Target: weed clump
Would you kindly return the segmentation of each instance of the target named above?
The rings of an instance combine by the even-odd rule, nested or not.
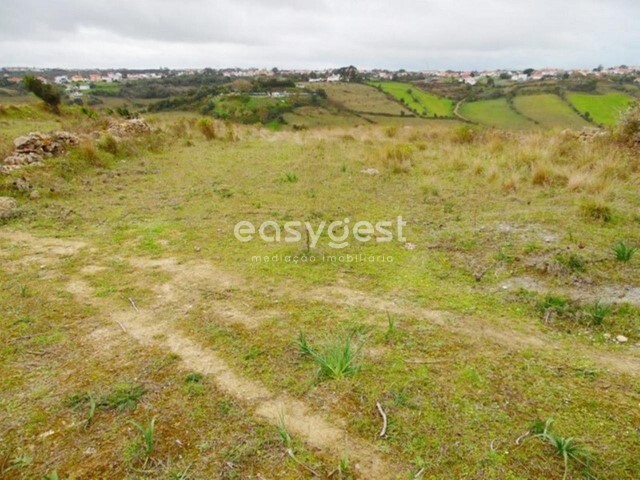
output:
[[[202,133],[206,140],[212,140],[216,138],[216,131],[215,126],[213,122],[210,118],[204,117],[199,119],[197,123],[197,127],[201,133]]]
[[[637,247],[629,246],[623,241],[619,241],[613,248],[613,252],[615,257],[617,261],[624,262],[629,262],[637,251],[638,249]]]
[[[382,159],[384,167],[388,169],[393,173],[406,173],[410,171],[413,166],[413,157],[414,151],[412,146],[408,144],[394,144],[386,147],[383,152]]]
[[[337,339],[322,346],[316,350],[309,345],[304,334],[300,333],[297,341],[299,352],[304,356],[312,358],[317,364],[319,368],[318,375],[321,378],[341,379],[350,376],[358,371],[359,367],[356,362],[359,350],[353,347],[351,339],[349,336],[344,339]]]
[[[119,148],[118,141],[111,134],[107,133],[102,135],[98,142],[98,148],[103,151],[107,152],[115,156],[118,154]]]
[[[589,218],[594,220],[601,221],[607,223],[613,221],[613,213],[612,208],[600,201],[591,200],[582,204],[581,209],[584,215]]]

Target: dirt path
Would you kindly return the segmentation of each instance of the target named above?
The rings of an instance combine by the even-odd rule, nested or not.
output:
[[[176,305],[181,306],[193,292],[194,283],[204,282],[220,291],[243,284],[241,278],[213,268],[207,264],[180,264],[173,259],[152,260],[127,259],[139,269],[160,269],[172,275],[170,280],[156,287],[158,301],[151,310],[133,305],[129,308],[115,311],[108,301],[96,297],[95,292],[88,281],[81,276],[72,278],[67,283],[67,290],[80,301],[98,308],[101,316],[111,324],[93,332],[90,337],[102,348],[108,348],[111,340],[125,334],[144,345],[158,346],[178,355],[185,370],[199,372],[212,378],[220,390],[244,404],[258,416],[275,425],[285,424],[288,431],[311,447],[333,457],[336,464],[346,454],[360,478],[398,478],[403,469],[378,455],[375,446],[349,436],[343,426],[345,422],[339,418],[328,418],[314,411],[304,402],[283,394],[272,392],[261,383],[245,378],[228,365],[223,358],[183,334],[166,319],[168,313],[177,314]],[[87,246],[84,242],[42,237],[1,229],[0,239],[11,241],[13,245],[27,249],[31,253],[22,257],[24,262],[51,265],[63,258],[74,255]],[[227,306],[226,315],[254,329],[258,324],[256,319],[248,320],[246,314]],[[96,275],[105,269],[100,265],[87,265],[80,270],[82,275]]]
[[[113,311],[113,306],[106,300],[97,298],[91,286],[82,276],[99,274],[105,268],[100,265],[85,265],[78,276],[70,279],[66,288],[80,300],[93,305],[101,312],[100,316],[109,322],[111,329],[127,335],[144,345],[155,345],[179,355],[185,369],[200,372],[211,377],[222,391],[244,403],[258,416],[276,425],[283,419],[289,431],[303,440],[306,444],[338,459],[347,452],[358,473],[364,478],[394,478],[406,472],[378,453],[375,445],[350,437],[347,433],[342,419],[317,413],[304,402],[284,394],[273,392],[260,382],[245,378],[218,355],[176,328],[172,319],[184,313],[185,305],[203,301],[197,287],[202,284],[220,293],[233,289],[248,291],[252,288],[242,277],[219,269],[205,262],[181,263],[174,259],[151,260],[139,258],[127,258],[135,268],[149,271],[158,269],[169,276],[169,280],[154,287],[157,297],[152,308],[142,308],[133,304],[130,308]],[[458,334],[495,342],[507,348],[522,349],[557,350],[563,347],[563,343],[551,341],[538,332],[517,332],[505,327],[490,324],[477,318],[424,309],[414,305],[343,287],[322,287],[303,292],[285,288],[277,291],[277,295],[338,305],[354,306],[376,311],[413,316]],[[86,248],[86,242],[36,237],[29,234],[0,230],[0,238],[26,247],[29,252],[24,261],[51,263],[62,257],[73,255]],[[600,351],[584,346],[572,348],[578,362],[582,356],[596,364],[620,372],[636,376],[640,374],[640,358],[633,354],[617,354]],[[248,328],[260,328],[261,319],[221,295],[214,300],[206,300],[222,312],[222,319],[241,324]]]

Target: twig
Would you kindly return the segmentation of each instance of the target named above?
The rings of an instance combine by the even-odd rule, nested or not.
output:
[[[423,466],[414,476],[414,480],[417,479],[421,478],[424,473],[425,469]]]
[[[380,437],[384,437],[386,435],[387,425],[387,416],[382,407],[380,403],[381,402],[376,402],[376,406],[378,410],[378,411],[382,417],[383,421],[383,426],[381,431],[379,435]]]
[[[519,446],[520,445],[522,444],[523,440],[531,434],[531,433],[532,432],[528,431],[516,439],[515,444]]]
[[[127,331],[123,324],[120,321],[116,320],[115,320],[121,328],[125,334],[126,332],[127,334]]]
[[[135,310],[137,312],[139,312],[139,310],[136,305],[133,299],[131,298],[129,298],[129,300],[132,306]]]

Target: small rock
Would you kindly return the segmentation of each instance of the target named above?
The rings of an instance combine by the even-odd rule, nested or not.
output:
[[[194,249],[195,252],[199,252],[201,251],[201,247],[199,246],[195,246]]]
[[[367,168],[362,170],[361,169],[361,173],[368,175],[377,175],[380,173],[379,170],[378,170],[374,168]]]
[[[17,203],[14,198],[10,197],[0,197],[0,219],[8,219],[12,218],[17,215],[18,210],[17,209]]]
[[[622,335],[619,335],[617,336],[616,337],[616,341],[619,343],[625,343],[629,340],[628,339],[626,336]]]
[[[34,190],[29,194],[29,198],[33,200],[39,199],[40,195],[38,191],[39,190]]]
[[[608,333],[606,333],[602,336],[606,339],[610,339],[611,337],[612,336]]]
[[[415,244],[408,242],[404,244],[406,249],[411,251],[415,249],[416,248]]]

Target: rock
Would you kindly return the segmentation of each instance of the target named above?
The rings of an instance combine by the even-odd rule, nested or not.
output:
[[[40,165],[42,160],[47,157],[61,154],[70,146],[80,144],[80,138],[76,135],[72,133],[64,131],[59,131],[48,134],[33,132],[27,135],[18,137],[14,140],[14,152],[0,163],[0,172],[7,173],[27,165]]]
[[[17,178],[12,184],[14,188],[20,192],[25,193],[32,190],[32,185],[27,181],[23,178]]]
[[[40,195],[38,191],[37,190],[33,190],[29,195],[29,198],[33,200],[40,198]]]
[[[629,340],[628,339],[626,336],[622,335],[619,335],[617,336],[616,337],[616,341],[619,343],[625,343]]]
[[[12,218],[16,216],[18,212],[17,203],[14,198],[10,197],[0,197],[0,219],[4,220]]]
[[[135,119],[130,119],[123,122],[112,122],[107,131],[114,136],[119,137],[135,136],[136,135],[145,134],[151,132],[151,128],[145,120],[141,118],[133,118]]]
[[[374,168],[367,168],[362,170],[361,169],[361,173],[368,175],[378,175],[380,171]]]

